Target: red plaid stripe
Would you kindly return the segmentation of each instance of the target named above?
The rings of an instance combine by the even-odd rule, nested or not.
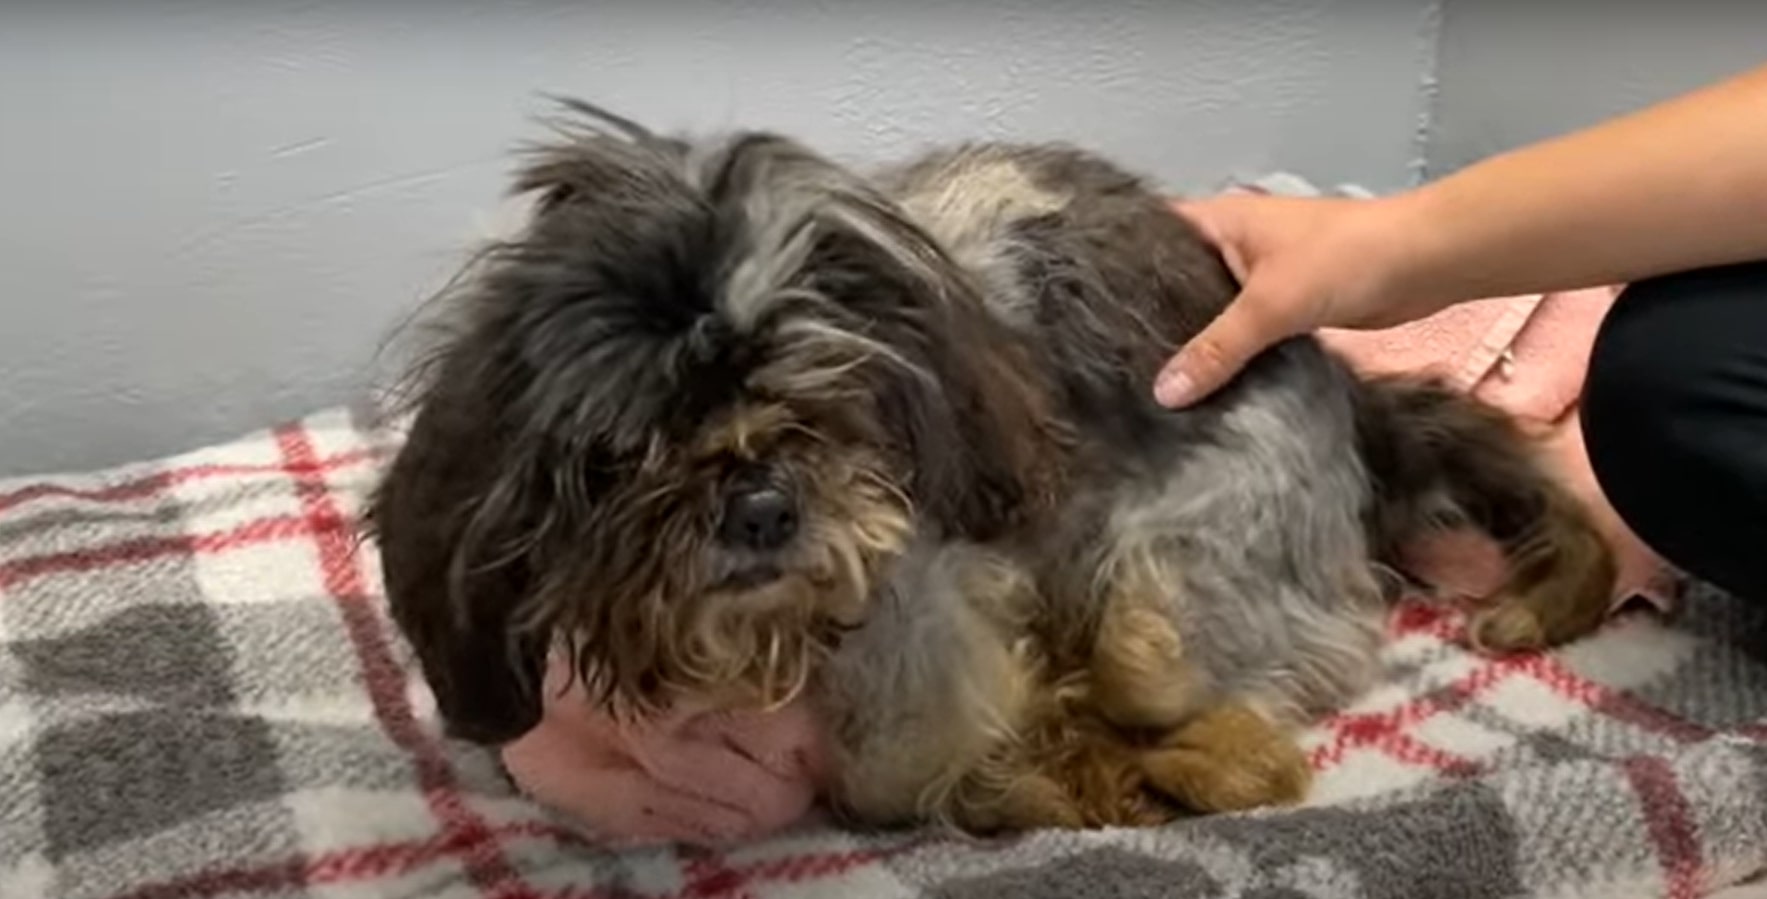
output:
[[[216,870],[181,879],[149,885],[112,897],[116,899],[200,899],[231,894],[271,892],[305,887],[358,882],[402,876],[429,865],[471,852],[473,847],[461,843],[460,838],[439,834],[427,839],[358,847],[246,868]],[[543,840],[562,843],[574,842],[575,836],[558,828],[532,823],[516,823],[489,829],[471,839],[505,845],[527,840]]]
[[[1458,680],[1414,698],[1392,710],[1371,714],[1344,714],[1331,717],[1324,724],[1332,739],[1316,748],[1310,758],[1318,771],[1336,766],[1351,750],[1365,748],[1378,750],[1403,763],[1428,765],[1448,776],[1463,776],[1483,769],[1478,763],[1425,746],[1420,749],[1407,732],[1435,716],[1462,708],[1514,677],[1528,677],[1590,710],[1686,744],[1711,737],[1713,731],[1641,701],[1630,694],[1584,678],[1548,654],[1527,654],[1483,661]],[[1395,615],[1393,628],[1398,635],[1426,635],[1450,644],[1464,642],[1463,622],[1448,609],[1438,604],[1408,603]]]
[[[1406,732],[1434,716],[1462,708],[1511,678],[1528,677],[1593,712],[1684,744],[1711,738],[1715,731],[1642,701],[1628,693],[1584,678],[1548,654],[1531,654],[1483,661],[1459,679],[1380,714],[1345,714],[1332,717],[1323,724],[1332,737],[1312,752],[1311,760],[1318,771],[1336,766],[1353,749],[1372,748],[1403,764],[1428,767],[1446,776],[1461,777],[1482,772],[1481,764],[1417,741]],[[1702,862],[1689,804],[1668,762],[1656,756],[1640,755],[1625,760],[1623,768],[1642,809],[1664,873],[1670,899],[1691,899],[1701,894]],[[1440,604],[1408,603],[1394,616],[1393,628],[1398,635],[1424,635],[1452,644],[1464,642],[1464,621]],[[1738,728],[1735,735],[1767,743],[1767,726]]]
[[[733,899],[755,899],[753,888],[770,885],[801,883],[838,876],[852,870],[873,864],[923,845],[918,841],[886,850],[862,850],[798,854],[781,858],[735,865],[729,864],[723,856],[714,853],[693,859],[685,867],[689,882],[680,891],[657,899],[709,899],[713,897],[729,897]]]
[[[457,790],[456,777],[443,752],[422,730],[405,693],[406,674],[397,663],[389,636],[373,608],[375,592],[370,589],[355,551],[355,527],[332,495],[324,473],[319,470],[311,438],[299,425],[277,429],[276,441],[300,500],[311,537],[315,540],[327,591],[337,603],[362,667],[362,676],[376,716],[389,737],[413,756],[419,783],[446,840],[463,848],[457,855],[472,882],[486,895],[511,899],[536,895],[509,863],[496,840],[483,839],[490,832],[487,823],[471,809]]]
[[[377,458],[376,450],[362,449],[337,454],[313,461],[309,467],[296,466],[286,461],[279,464],[201,464],[156,471],[138,478],[98,488],[77,488],[51,483],[30,484],[18,489],[0,494],[0,514],[38,499],[51,498],[78,499],[101,503],[111,503],[158,497],[171,487],[197,481],[270,474],[275,475],[325,474],[352,467]]]
[[[166,557],[209,555],[247,546],[313,536],[311,522],[306,516],[268,516],[222,531],[120,541],[101,546],[0,562],[0,589],[37,577],[147,562]],[[51,483],[30,484],[0,495],[0,514],[46,498],[78,499],[95,503],[122,503],[160,497],[170,488],[192,482],[276,475],[299,478],[323,478],[376,460],[380,453],[371,449],[359,449],[308,460],[286,460],[276,464],[199,464],[153,472],[121,483],[95,488],[80,488]]]
[[[1702,859],[1689,804],[1670,765],[1662,759],[1650,756],[1637,756],[1626,761],[1623,769],[1645,812],[1647,825],[1665,874],[1667,899],[1693,899],[1701,894]]]

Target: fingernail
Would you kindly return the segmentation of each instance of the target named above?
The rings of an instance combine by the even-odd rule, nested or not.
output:
[[[1164,371],[1157,379],[1154,390],[1156,401],[1165,406],[1174,407],[1181,405],[1189,399],[1194,386],[1193,379],[1185,372],[1175,369]]]

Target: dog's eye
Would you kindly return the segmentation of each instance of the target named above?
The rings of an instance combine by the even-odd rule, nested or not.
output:
[[[629,478],[636,473],[659,467],[663,464],[661,442],[653,438],[649,440],[645,451],[636,453],[624,453],[602,452],[590,456],[582,465],[586,475],[594,479],[609,480]]]

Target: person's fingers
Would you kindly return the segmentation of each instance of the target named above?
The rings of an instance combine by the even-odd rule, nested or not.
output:
[[[1243,283],[1249,278],[1249,267],[1237,237],[1237,227],[1235,217],[1236,202],[1246,198],[1233,196],[1223,196],[1199,201],[1177,200],[1170,204],[1173,211],[1192,225],[1200,234],[1222,257],[1235,279]]]
[[[1212,393],[1238,373],[1249,360],[1277,339],[1251,305],[1242,297],[1231,304],[1207,327],[1183,347],[1159,374],[1154,387],[1155,400],[1163,405],[1175,408],[1191,405]]]
[[[1211,243],[1218,245],[1231,242],[1231,220],[1235,197],[1225,196],[1198,200],[1175,200],[1170,205],[1171,210],[1192,225]]]

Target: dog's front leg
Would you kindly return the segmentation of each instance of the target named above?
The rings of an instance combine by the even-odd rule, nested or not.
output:
[[[975,833],[1080,826],[1085,823],[1065,789],[1042,770],[1031,738],[1049,698],[1043,665],[1027,626],[1037,605],[1036,583],[1011,560],[974,546],[954,544],[924,548],[907,560],[876,598],[866,623],[846,637],[819,677],[817,700],[829,722],[836,762],[831,801],[849,817],[871,824],[899,824],[938,820]]]

